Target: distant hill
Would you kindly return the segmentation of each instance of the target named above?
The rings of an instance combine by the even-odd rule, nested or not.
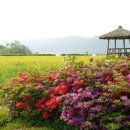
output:
[[[90,53],[94,54],[101,53],[106,53],[107,43],[107,41],[103,40],[98,40],[100,39],[96,37],[92,38],[89,38],[77,36],[71,36],[69,37],[57,38],[41,39],[32,39],[28,40],[24,39],[25,40],[20,40],[20,42],[28,46],[33,52],[44,53],[62,54],[65,53],[65,54],[76,53],[84,54],[87,50]]]
[[[70,37],[57,38],[39,39],[24,39],[20,40],[19,39],[20,43],[24,44],[29,47],[32,51],[32,52],[36,52],[44,54],[50,53],[51,54],[63,54],[78,53],[83,54],[87,51],[92,54],[105,54],[107,51],[107,40],[101,40],[97,37],[88,38],[84,37],[76,36],[68,36]],[[123,47],[122,41],[117,41],[117,46]],[[111,41],[109,45],[114,47],[114,41]],[[126,46],[130,45],[128,44],[128,42]]]

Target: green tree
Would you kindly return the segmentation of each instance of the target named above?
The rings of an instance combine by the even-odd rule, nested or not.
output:
[[[6,52],[4,52],[8,55],[27,55],[32,53],[30,49],[24,45],[23,45],[18,41],[16,40],[10,43],[7,43],[6,46]]]
[[[0,45],[0,55],[4,54],[6,50],[6,47],[2,45]]]
[[[6,47],[2,45],[0,45],[0,50],[7,48]]]

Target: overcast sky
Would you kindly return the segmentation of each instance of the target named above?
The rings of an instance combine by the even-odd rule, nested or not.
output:
[[[80,36],[91,37],[103,34],[107,32],[117,28],[120,24],[121,25],[126,29],[130,30],[130,0],[0,0],[0,40],[7,40],[35,38],[50,38],[55,37],[76,36]]]

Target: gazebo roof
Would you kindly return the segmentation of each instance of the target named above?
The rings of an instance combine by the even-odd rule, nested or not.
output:
[[[123,29],[122,26],[119,26],[117,29],[110,32],[99,37],[101,39],[130,39],[130,31]]]

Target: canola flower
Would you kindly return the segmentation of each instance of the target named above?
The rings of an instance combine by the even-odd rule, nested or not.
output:
[[[52,69],[54,70],[59,68],[63,66],[64,66],[64,56],[0,56],[0,84],[2,84],[8,81],[12,78],[17,76],[18,72],[24,72],[26,73],[31,70],[32,71],[46,71]],[[77,60],[79,61],[83,61],[87,63],[88,62],[90,57],[88,56],[78,56]],[[103,57],[99,56],[95,56],[94,59],[100,59]]]

